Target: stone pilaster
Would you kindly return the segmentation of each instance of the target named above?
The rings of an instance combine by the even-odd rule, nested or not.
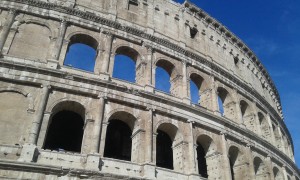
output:
[[[249,173],[249,179],[255,179],[255,174],[254,169],[253,158],[254,160],[252,153],[251,146],[252,145],[248,144],[246,146],[246,155],[249,166],[248,164],[249,169],[248,167]]]
[[[59,34],[56,40],[55,44],[55,48],[53,52],[52,59],[54,60],[58,60],[59,58],[63,43],[68,23],[65,19],[61,20],[60,28],[59,30]]]
[[[189,128],[188,141],[189,146],[188,149],[189,158],[188,161],[185,171],[189,173],[190,174],[197,174],[197,168],[196,147],[194,144],[196,142],[194,142],[193,125],[194,122],[192,121],[188,121]]]
[[[17,14],[17,11],[15,9],[11,9],[9,12],[8,16],[4,25],[2,31],[0,35],[0,55],[2,54],[2,50],[5,44],[7,38],[10,31],[10,29],[12,26],[14,22],[15,18]]]
[[[149,164],[153,164],[154,163],[153,152],[154,151],[153,146],[153,115],[155,111],[155,109],[150,107],[148,108],[149,118],[146,122],[145,129],[146,129],[145,144],[145,150],[146,148],[145,155],[145,162]]]
[[[188,104],[192,103],[190,101],[190,96],[188,92],[189,92],[188,90],[189,84],[188,86],[187,70],[187,63],[184,61],[182,61],[182,72],[183,76],[182,81],[182,86],[183,102],[187,104]]]
[[[111,52],[113,39],[113,35],[107,32],[104,32],[105,36],[104,38],[104,42],[102,46],[103,46],[102,64],[101,69],[101,73],[108,74],[109,74],[109,67],[111,56]]]
[[[273,167],[271,157],[269,155],[265,158],[267,159],[265,160],[268,171],[270,175],[270,180],[274,180],[275,179],[273,171]]]
[[[146,46],[147,50],[146,58],[147,64],[146,70],[145,83],[145,90],[151,92],[153,92],[154,91],[153,76],[152,70],[153,66],[153,53],[154,51],[152,47],[148,46]]]
[[[224,133],[221,133],[220,136],[221,140],[222,154],[223,158],[221,159],[223,159],[222,166],[223,167],[222,170],[223,175],[224,179],[225,180],[232,180],[231,170],[230,168],[230,164],[228,156],[228,150],[226,138]]]
[[[271,114],[267,114],[267,118],[266,116],[267,120],[267,121],[269,125],[271,133],[272,144],[275,146],[276,146],[275,133],[272,126],[272,121],[270,115]]]
[[[236,118],[236,121],[234,122],[238,122],[236,123],[243,125],[241,126],[245,127],[245,124],[244,123],[242,114],[241,109],[240,103],[238,98],[238,94],[237,90],[234,90],[233,93],[233,99],[235,103],[236,111],[236,116],[232,118]]]
[[[217,88],[215,85],[215,79],[212,75],[211,78],[211,88],[210,86],[211,90],[212,91],[207,92],[210,93],[211,101],[210,107],[209,105],[207,105],[207,108],[214,112],[218,114],[220,114],[218,99],[218,95]]]
[[[92,139],[93,139],[91,147],[90,153],[98,153],[99,151],[100,140],[101,130],[101,126],[103,119],[105,107],[105,101],[106,97],[101,96],[99,99],[98,110],[97,115],[98,113],[98,117],[95,120],[93,130],[93,134]]]
[[[289,180],[288,177],[286,169],[286,168],[285,164],[282,168],[282,170],[283,174],[282,172],[284,180]]]
[[[43,85],[42,87],[42,91],[40,94],[41,100],[40,98],[39,104],[37,107],[36,111],[37,111],[30,130],[29,138],[27,143],[36,145],[38,137],[42,122],[44,113],[48,99],[51,86],[47,85]]]
[[[260,121],[258,115],[257,108],[256,110],[257,105],[255,104],[257,104],[254,100],[252,106],[254,117],[255,128],[254,129],[255,133],[261,137],[262,135],[262,131]]]
[[[100,142],[99,151],[100,157],[103,157],[104,155],[105,144],[107,129],[108,124],[109,126],[109,122],[102,122],[102,126],[101,130],[102,129],[101,133]]]

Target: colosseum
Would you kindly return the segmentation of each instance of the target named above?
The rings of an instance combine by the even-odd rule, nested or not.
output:
[[[279,94],[269,74],[251,49],[223,25],[200,8],[188,1],[181,4],[167,0],[1,0],[0,7],[0,179],[37,179],[44,180],[108,179],[211,180],[300,180],[300,172],[295,162],[291,136],[284,123]],[[122,66],[122,60],[132,62],[132,66]],[[165,73],[167,78],[160,78],[158,71]],[[132,80],[125,79],[132,74]],[[131,73],[120,74],[123,70]]]

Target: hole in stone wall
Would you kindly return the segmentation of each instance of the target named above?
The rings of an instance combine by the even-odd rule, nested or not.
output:
[[[83,129],[84,121],[80,115],[74,112],[70,111],[60,111],[53,116],[51,123],[48,130],[46,140],[44,145],[44,149],[59,150],[71,151],[76,152],[81,152],[81,147],[83,135]]]
[[[208,178],[207,166],[206,157],[205,158],[206,154],[206,153],[204,149],[201,144],[197,143],[198,147],[197,145],[197,154],[198,168],[199,174],[202,176],[200,177]]]
[[[156,165],[159,167],[167,168],[169,169],[173,169],[173,154],[172,145],[172,141],[168,134],[160,130],[158,130],[157,133],[158,133],[156,141]]]
[[[190,27],[190,36],[193,40],[194,39],[198,32],[197,28],[195,27]]]
[[[64,61],[64,65],[92,72],[94,71],[95,61],[97,55],[97,51],[98,43],[95,39],[87,35],[81,34],[77,34],[79,35],[75,35],[70,38],[70,44],[69,42],[67,53]]]
[[[132,132],[130,128],[127,124],[122,121],[118,120],[114,119],[116,120],[110,120],[107,129],[105,145],[104,156],[105,157],[129,161],[131,161],[131,152],[132,142],[131,138]]]
[[[138,10],[138,4],[139,6],[138,1],[139,0],[129,0],[128,5],[128,10],[135,12]]]

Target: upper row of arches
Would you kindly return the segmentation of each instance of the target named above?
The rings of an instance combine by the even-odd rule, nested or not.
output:
[[[112,51],[114,55],[112,61],[113,61],[112,72],[112,77],[138,83],[145,83],[143,78],[140,76],[154,76],[152,82],[151,82],[155,89],[180,97],[184,97],[185,91],[187,91],[187,97],[191,99],[192,103],[199,104],[204,107],[211,108],[206,101],[210,101],[205,93],[209,88],[208,78],[195,72],[190,71],[190,74],[187,75],[189,81],[185,90],[183,90],[182,80],[181,79],[183,74],[182,69],[178,65],[167,59],[162,58],[153,63],[154,66],[152,74],[147,74],[143,68],[140,68],[140,65],[145,62],[145,57],[140,56],[143,54],[134,48],[126,46],[118,46]],[[96,59],[102,50],[99,46],[99,42],[92,36],[81,33],[69,33],[67,48],[67,52],[63,61],[63,65],[72,67],[88,71],[94,72],[96,67]],[[48,48],[52,47],[46,45],[51,41],[46,34],[56,34],[49,30],[53,28],[40,28],[41,23],[34,21],[34,23],[29,23],[24,26],[20,26],[20,33],[17,33],[9,51],[12,55],[16,54],[23,55],[26,57],[37,56],[44,60],[49,55],[46,53]],[[231,92],[224,87],[218,87],[217,91],[218,105],[216,108],[222,115],[238,122],[242,122],[246,123],[247,128],[253,131],[257,130],[257,128],[253,122],[253,111],[247,101],[241,101],[239,102],[241,109],[234,107],[235,102]],[[41,36],[40,38],[34,38],[33,41],[30,41],[32,49],[24,51],[19,46],[26,45],[21,42],[30,42],[23,39],[30,36],[28,28],[41,33],[35,33]],[[43,39],[42,45],[34,40]],[[46,24],[41,24],[45,27],[49,26]],[[242,114],[242,117],[238,117],[238,114]],[[272,125],[268,124],[270,130]],[[277,145],[278,148],[283,146]],[[280,137],[280,135],[275,137]]]

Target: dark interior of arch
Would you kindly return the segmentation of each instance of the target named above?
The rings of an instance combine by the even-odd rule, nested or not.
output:
[[[235,174],[234,167],[238,156],[239,150],[235,147],[231,147],[229,150],[229,157],[230,167],[232,178],[232,180],[235,180]]]
[[[241,101],[240,104],[242,116],[244,116],[248,107],[248,105],[245,101]]]
[[[173,169],[173,154],[172,145],[172,141],[168,134],[160,130],[158,130],[156,150],[156,165],[159,167],[167,168],[169,169]]]
[[[66,110],[56,113],[53,117],[51,123],[48,130],[46,140],[44,144],[44,149],[58,150],[62,150],[76,152],[81,152],[81,147],[83,135],[83,129],[84,121],[80,115],[74,112],[70,111],[64,111]]]
[[[132,132],[129,126],[125,123],[123,121],[114,119],[115,120],[110,120],[107,130],[105,145],[104,153],[104,157],[106,157],[123,160],[130,161],[131,161],[131,152],[132,142],[131,138]]]
[[[206,153],[204,149],[201,144],[198,143],[197,150],[197,157],[198,165],[199,175],[200,173],[201,177],[208,178],[207,166],[206,157],[205,159]]]
[[[97,53],[98,42],[93,38],[87,35],[81,34],[77,34],[79,35],[75,35],[70,38],[70,42],[68,46],[67,53],[64,61],[64,65],[69,66],[80,69],[92,72],[94,71],[95,61],[95,60]]]

